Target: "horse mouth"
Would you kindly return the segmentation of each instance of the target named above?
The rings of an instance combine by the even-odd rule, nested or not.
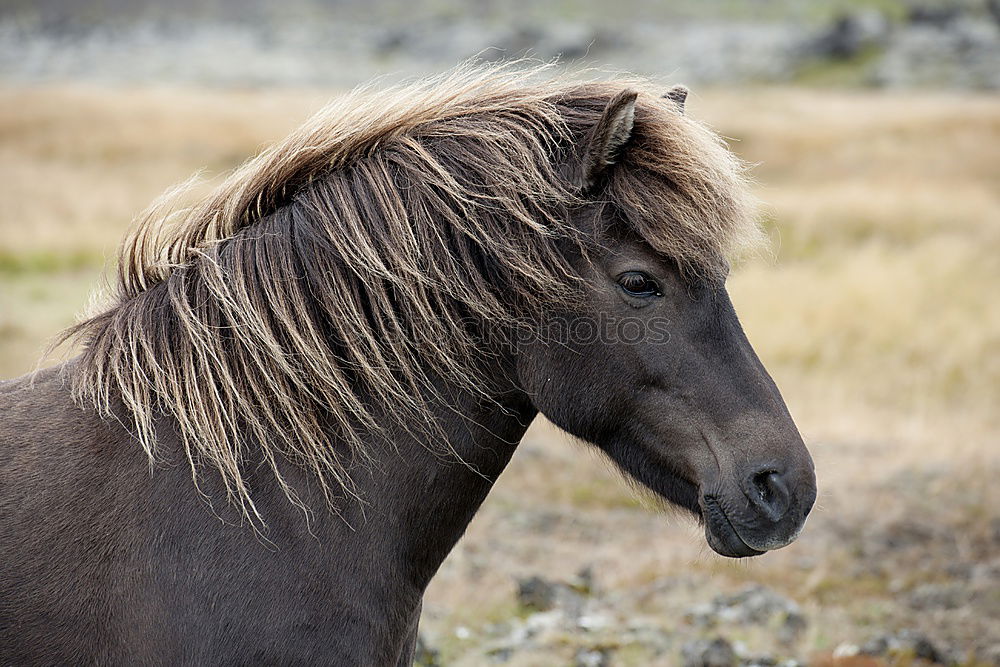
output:
[[[721,555],[732,558],[750,557],[760,555],[765,552],[750,547],[740,536],[724,511],[716,496],[704,496],[702,504],[702,515],[705,525],[706,538],[709,545],[712,549]]]

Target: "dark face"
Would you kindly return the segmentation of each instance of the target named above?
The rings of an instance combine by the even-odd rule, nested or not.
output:
[[[540,412],[561,428],[596,445],[631,476],[672,503],[688,509],[703,519],[708,544],[718,553],[732,557],[751,556],[786,545],[796,538],[817,495],[813,463],[778,391],[744,335],[723,284],[685,281],[672,262],[636,239],[604,239],[605,252],[574,260],[589,286],[585,302],[576,312],[553,313],[543,325],[542,336],[521,346],[517,361],[520,382]]]

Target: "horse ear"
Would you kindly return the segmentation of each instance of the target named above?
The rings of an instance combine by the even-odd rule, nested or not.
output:
[[[685,102],[689,92],[688,88],[682,85],[675,85],[666,92],[663,97],[674,102],[681,113],[684,113]]]
[[[583,190],[590,188],[605,169],[616,161],[623,147],[631,137],[634,123],[635,105],[638,93],[629,89],[617,94],[610,100],[597,123],[588,135],[585,145],[580,182]]]

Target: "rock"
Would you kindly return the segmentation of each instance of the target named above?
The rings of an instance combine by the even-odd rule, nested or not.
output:
[[[911,608],[918,610],[943,609],[954,610],[966,603],[970,593],[962,586],[955,584],[923,584],[912,591],[908,596],[908,602]]]
[[[940,529],[928,522],[916,519],[907,518],[891,522],[879,530],[873,537],[872,542],[877,554],[907,550],[917,548],[924,549],[929,542],[944,539],[948,536],[943,535]]]
[[[512,646],[499,646],[495,647],[491,647],[485,651],[486,655],[496,662],[507,662],[512,658],[515,652],[515,648]]]
[[[246,16],[191,21],[174,10],[158,9],[155,16],[138,14],[111,26],[22,22],[0,14],[0,79],[22,81],[77,79],[110,82],[151,81],[223,85],[291,84],[348,87],[391,69],[396,79],[442,69],[466,58],[494,60],[527,53],[543,61],[558,57],[565,63],[596,58],[628,70],[653,71],[665,67],[691,83],[789,81],[802,71],[803,59],[848,59],[871,51],[874,59],[862,62],[858,82],[888,86],[946,85],[953,88],[1000,89],[1000,0],[966,0],[959,9],[931,0],[911,0],[916,3],[906,21],[895,23],[874,9],[848,11],[816,34],[803,34],[805,23],[799,18],[741,20],[722,15],[684,22],[639,15],[610,22],[578,16],[529,23],[524,16],[512,16],[512,22],[494,20],[500,5],[494,2],[474,2],[463,12],[439,10],[420,20],[405,13],[392,20],[305,21],[271,17],[246,20]]]
[[[934,3],[920,3],[910,7],[907,18],[910,23],[930,25],[940,28],[944,28],[956,20],[962,12],[962,8],[956,4]]]
[[[808,626],[808,622],[805,616],[797,610],[786,610],[777,631],[778,640],[785,645],[792,644],[796,642]]]
[[[969,579],[972,583],[976,584],[980,583],[988,586],[990,584],[994,582],[1000,581],[1000,557],[990,562],[978,563],[972,566],[969,571]]]
[[[731,644],[721,636],[711,640],[695,640],[684,644],[681,650],[683,667],[735,667],[738,663],[738,658]]]
[[[1000,642],[979,651],[978,658],[988,664],[1000,665]]]
[[[832,657],[837,659],[857,656],[861,653],[861,649],[857,644],[841,643],[833,650]]]
[[[527,637],[531,637],[551,631],[565,625],[566,621],[566,616],[561,610],[557,609],[533,614],[526,619],[524,626],[527,632]]]
[[[716,607],[713,603],[705,602],[691,606],[687,611],[685,615],[685,619],[697,627],[704,629],[714,627],[718,621],[718,613]]]
[[[595,582],[593,568],[589,566],[580,570],[573,579],[568,582],[569,587],[581,595],[590,595],[594,593],[595,587]]]
[[[556,22],[547,27],[545,37],[539,41],[536,46],[539,55],[545,58],[557,57],[567,60],[577,59],[586,56],[597,40],[597,34],[588,26],[574,23],[562,22]]]
[[[649,618],[633,618],[628,623],[623,633],[618,636],[623,644],[632,644],[647,647],[657,654],[666,653],[673,645],[673,639],[671,633],[664,628],[657,620]]]
[[[946,654],[935,645],[926,635],[914,630],[903,630],[894,634],[885,634],[878,636],[861,646],[861,654],[873,656],[904,657],[918,658],[937,664],[944,664],[947,660]]]
[[[518,581],[517,600],[522,607],[537,611],[549,611],[556,605],[557,591],[557,584],[548,581],[538,576],[532,576]]]
[[[721,622],[762,625],[777,625],[777,633],[779,640],[784,644],[794,643],[807,626],[808,621],[796,603],[762,586],[751,586],[734,594],[717,596],[711,603],[703,603],[690,607],[685,617],[693,624],[702,628],[710,628]]]
[[[603,648],[599,649],[584,648],[579,650],[574,657],[573,662],[574,667],[610,667],[611,663],[610,657],[611,653],[610,649]]]
[[[841,16],[828,28],[805,47],[808,54],[818,57],[839,60],[848,60],[871,48],[881,48],[885,46],[890,32],[890,23],[883,13],[873,10],[848,13]]]
[[[556,58],[564,60],[573,60],[587,55],[598,40],[598,34],[589,26],[577,23],[556,21],[545,25],[523,25],[515,26],[505,33],[496,35],[493,42],[497,49],[495,53],[486,55],[486,59],[500,59],[527,55],[545,60]]]
[[[713,603],[724,614],[743,622],[765,624],[769,622],[775,615],[792,613],[799,614],[799,608],[796,603],[762,586],[750,586],[735,594],[718,596]]]
[[[597,613],[586,613],[580,616],[577,620],[577,626],[582,629],[589,631],[597,631],[611,627],[615,620],[608,614],[599,612]]]
[[[484,653],[492,660],[496,662],[507,662],[517,652],[535,647],[540,643],[544,644],[552,639],[552,636],[572,631],[568,618],[560,608],[532,614],[522,621],[514,619],[496,628],[506,627],[508,631],[506,635],[489,641],[484,649]]]
[[[525,609],[533,611],[548,611],[559,607],[570,617],[575,618],[580,616],[583,612],[589,591],[593,585],[593,575],[584,571],[579,574],[569,583],[552,581],[536,576],[529,577],[518,580],[517,601]]]
[[[805,667],[798,660],[792,659],[780,659],[769,656],[762,656],[748,659],[741,662],[739,667]]]
[[[1000,0],[987,0],[986,7],[989,13],[997,24],[1000,25]],[[1000,520],[994,519],[994,526],[1000,525]]]
[[[441,667],[439,651],[431,647],[426,641],[423,636],[418,634],[415,648],[413,661],[414,667]]]
[[[885,53],[872,70],[871,81],[878,85],[893,87],[908,86],[940,86],[956,88],[1000,89],[1000,25],[985,18],[961,16],[941,27],[918,22],[896,32]],[[933,527],[919,525],[912,521],[887,527],[887,538],[884,546],[889,550],[911,548],[934,538],[946,544],[949,537],[938,533]]]

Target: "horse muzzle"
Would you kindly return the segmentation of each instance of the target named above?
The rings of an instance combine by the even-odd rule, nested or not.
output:
[[[797,475],[790,475],[773,464],[750,466],[731,488],[715,493],[702,494],[699,504],[705,527],[706,540],[712,549],[723,556],[736,558],[754,556],[789,545],[799,535],[816,498],[815,474],[811,466]]]

